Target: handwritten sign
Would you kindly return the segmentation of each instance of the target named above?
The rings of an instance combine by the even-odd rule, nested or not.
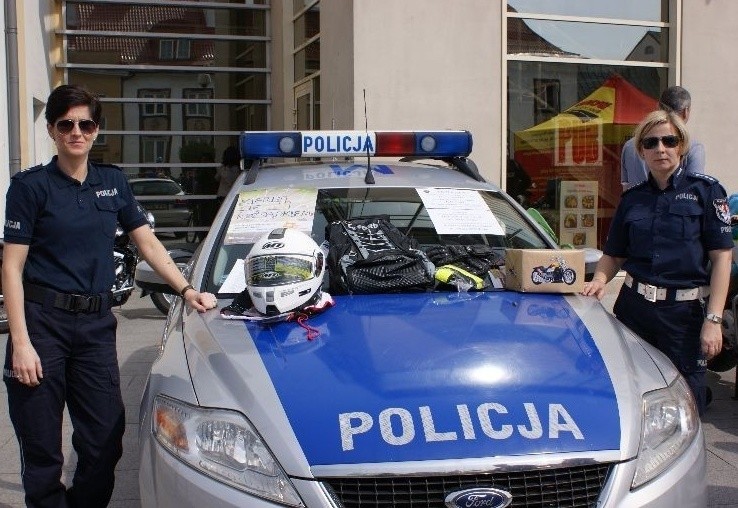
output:
[[[240,193],[224,242],[225,245],[254,243],[260,236],[277,228],[295,228],[310,235],[314,218],[317,189],[289,188],[268,188],[250,191],[244,191]]]

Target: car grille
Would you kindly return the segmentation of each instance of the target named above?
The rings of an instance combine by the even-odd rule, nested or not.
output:
[[[595,505],[611,468],[610,463],[597,465],[498,473],[465,475],[412,477],[395,477],[324,478],[320,480],[332,490],[335,497],[345,508],[412,507],[445,508],[444,499],[450,492],[473,487],[493,487],[510,492],[513,498],[511,507],[590,507]]]

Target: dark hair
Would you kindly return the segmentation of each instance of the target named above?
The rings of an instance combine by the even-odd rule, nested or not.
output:
[[[76,106],[88,106],[93,121],[99,125],[102,112],[102,107],[97,95],[93,94],[83,87],[76,85],[61,85],[53,90],[48,98],[45,111],[45,117],[48,123],[53,125],[57,119],[66,114],[69,109]]]
[[[691,106],[691,97],[688,91],[684,88],[680,86],[673,86],[664,90],[661,95],[659,103],[660,108],[666,111],[671,111],[680,114]]]
[[[240,164],[240,154],[239,149],[233,146],[228,146],[224,151],[222,157],[222,165],[228,167],[232,166],[236,166]]]

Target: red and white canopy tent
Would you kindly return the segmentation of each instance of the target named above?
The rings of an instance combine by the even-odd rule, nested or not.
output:
[[[613,212],[619,201],[622,190],[620,179],[620,158],[622,145],[631,136],[635,127],[645,115],[658,107],[657,100],[647,95],[619,75],[613,74],[599,87],[589,95],[561,113],[546,121],[514,134],[514,158],[528,174],[535,186],[532,190],[531,201],[535,201],[543,196],[550,180],[598,181],[598,233],[601,246],[607,233]]]

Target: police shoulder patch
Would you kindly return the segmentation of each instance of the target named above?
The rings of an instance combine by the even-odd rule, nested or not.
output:
[[[729,206],[726,198],[718,198],[713,201],[713,205],[715,208],[717,217],[723,222],[728,225],[732,224],[731,223],[731,216]]]

